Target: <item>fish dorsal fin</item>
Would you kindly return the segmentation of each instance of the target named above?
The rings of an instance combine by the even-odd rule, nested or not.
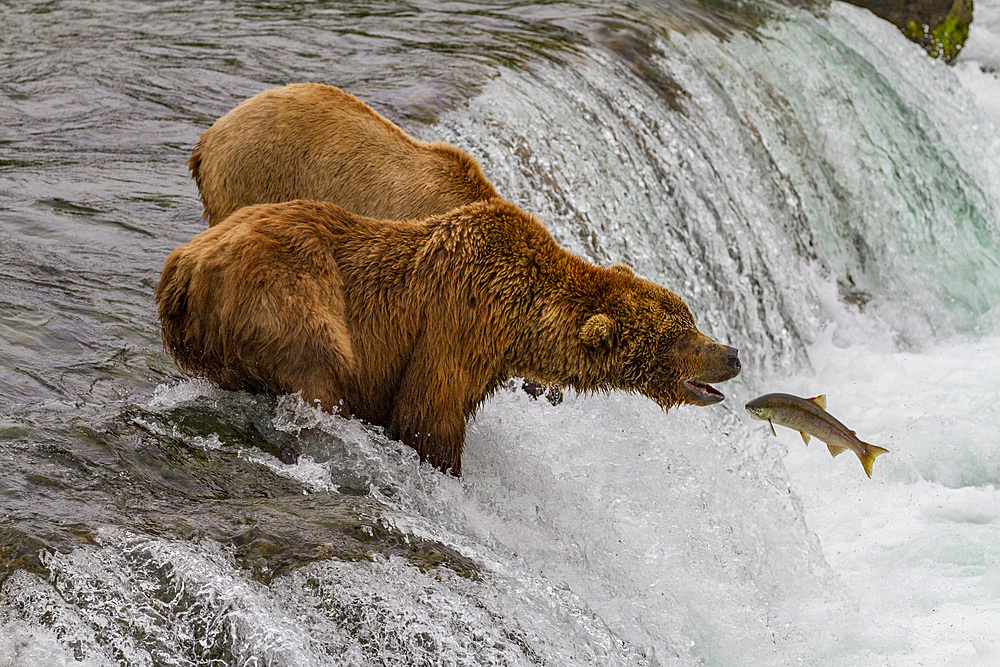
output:
[[[847,449],[847,447],[832,444],[828,444],[828,448],[832,456],[835,457]]]
[[[810,441],[810,435],[805,432],[800,431],[800,435],[802,438],[805,444],[808,445]]]
[[[820,395],[807,399],[816,404],[820,407],[825,410],[827,405],[826,400],[826,394]]]

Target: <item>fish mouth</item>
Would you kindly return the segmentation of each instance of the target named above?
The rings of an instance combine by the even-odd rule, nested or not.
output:
[[[682,386],[688,392],[688,396],[690,403],[700,406],[705,406],[715,404],[724,400],[724,394],[716,389],[711,385],[707,383],[692,379],[682,380]]]

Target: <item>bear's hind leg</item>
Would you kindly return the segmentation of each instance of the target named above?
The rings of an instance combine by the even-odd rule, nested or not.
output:
[[[281,361],[274,366],[281,369],[280,385],[286,392],[300,391],[304,401],[310,404],[318,403],[324,411],[351,416],[349,388],[353,385],[355,374],[355,362],[352,343],[346,324],[341,294],[333,289],[326,289],[324,303],[318,298],[311,302],[304,299],[301,306],[293,309],[285,324],[285,341],[275,353]]]

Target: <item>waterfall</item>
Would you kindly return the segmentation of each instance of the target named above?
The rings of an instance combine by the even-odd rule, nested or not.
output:
[[[319,412],[292,395],[272,400],[228,391],[160,369],[151,296],[100,282],[115,313],[92,318],[86,345],[99,350],[105,336],[116,341],[109,369],[140,388],[153,372],[155,390],[118,393],[110,383],[0,415],[0,437],[41,457],[29,467],[8,456],[13,481],[3,497],[15,508],[52,502],[53,520],[0,533],[23,562],[0,580],[0,665],[284,664],[615,665],[927,663],[998,658],[1000,463],[995,407],[1000,396],[1000,137],[953,72],[864,10],[849,6],[669,2],[612,11],[583,4],[474,9],[395,10],[289,9],[287,28],[306,21],[313,44],[332,49],[330,34],[372,60],[330,64],[370,83],[373,98],[398,100],[380,67],[411,49],[433,48],[433,76],[450,77],[473,47],[474,74],[447,86],[440,109],[422,87],[402,124],[421,139],[450,141],[474,154],[504,197],[539,216],[563,246],[597,263],[624,262],[685,298],[701,330],[740,349],[745,369],[719,407],[662,410],[641,396],[568,394],[558,407],[516,391],[499,391],[469,425],[461,481],[419,464],[413,451],[366,424]],[[7,228],[24,249],[36,241],[30,222],[41,209],[102,224],[104,201],[122,199],[125,215],[168,217],[171,227],[143,233],[138,220],[95,235],[154,245],[111,281],[150,286],[167,250],[195,229],[196,202],[182,171],[185,152],[222,96],[205,108],[190,67],[157,72],[149,84],[180,88],[183,110],[141,106],[135,121],[145,137],[165,113],[169,138],[145,151],[166,163],[168,196],[130,196],[122,167],[108,175],[81,159],[99,194],[84,207],[46,196],[23,205],[0,180]],[[868,481],[857,462],[747,420],[741,405],[763,391],[827,392],[830,409],[867,440],[888,448]],[[317,80],[327,64],[280,32],[273,61],[266,52],[224,81],[261,90],[280,77]],[[57,258],[19,284],[27,302],[59,302]],[[151,361],[130,367],[131,347],[118,345],[119,307],[145,313],[132,340]],[[453,26],[476,20],[516,25],[462,40]],[[304,453],[296,464],[283,464],[269,452],[292,437]],[[23,340],[46,329],[41,315],[25,319]],[[52,412],[52,421],[30,429],[17,420]],[[208,48],[165,31],[178,50]],[[365,24],[364,34],[340,33],[351,19]],[[71,367],[84,377],[95,363],[89,356]],[[83,294],[94,277],[84,272],[73,285]],[[235,33],[251,15],[228,17]]]
[[[544,217],[561,242],[596,262],[624,261],[685,297],[704,329],[749,351],[751,361],[801,360],[803,347],[823,324],[862,310],[868,319],[885,323],[898,340],[913,345],[971,327],[996,302],[1000,287],[996,134],[983,124],[966,90],[888,26],[855,9],[834,4],[825,20],[801,11],[770,23],[762,38],[737,32],[724,41],[703,33],[665,32],[632,49],[650,53],[639,74],[625,55],[594,46],[569,62],[501,72],[464,111],[445,120],[448,138],[481,156],[488,174],[512,200]]]

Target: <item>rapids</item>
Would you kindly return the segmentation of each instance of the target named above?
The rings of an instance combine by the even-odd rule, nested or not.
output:
[[[393,665],[990,664],[1000,660],[1000,361],[1000,99],[995,46],[973,37],[955,69],[947,68],[862,9],[840,4],[663,0],[610,9],[597,2],[511,3],[91,3],[67,1],[2,6],[0,127],[0,665]],[[162,350],[152,293],[167,253],[205,227],[185,161],[199,134],[237,102],[270,86],[309,79],[353,91],[419,138],[450,140],[476,155],[501,194],[542,218],[563,245],[597,263],[623,261],[686,298],[702,331],[740,348],[745,370],[719,407],[663,411],[639,396],[569,394],[559,406],[501,390],[469,425],[461,481],[419,465],[412,451],[365,424],[317,412],[293,396],[274,398],[227,392],[181,374]],[[829,410],[866,440],[888,448],[867,481],[859,463],[747,419],[742,404],[766,390],[828,396]],[[274,455],[293,438],[304,454],[292,465]],[[997,34],[989,18],[978,35]]]

